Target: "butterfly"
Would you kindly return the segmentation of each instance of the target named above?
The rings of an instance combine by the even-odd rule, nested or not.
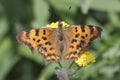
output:
[[[56,28],[51,27],[47,27],[36,29],[32,29],[27,31],[23,31],[19,33],[18,33],[16,37],[19,43],[27,45],[31,50],[33,53],[36,50],[43,56],[46,62],[52,62],[50,61],[58,62],[62,59],[69,61],[70,60],[77,60],[79,55],[83,52],[83,51],[88,50],[90,45],[93,40],[101,35],[102,28],[101,30],[101,28],[97,26],[87,25],[70,25],[72,26],[64,25],[65,24],[61,21],[59,21],[56,26],[58,27]]]

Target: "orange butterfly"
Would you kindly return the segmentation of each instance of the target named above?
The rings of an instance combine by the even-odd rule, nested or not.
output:
[[[78,59],[78,57],[81,53],[89,48],[90,44],[93,40],[101,35],[101,33],[102,29],[100,27],[88,25],[71,25],[73,26],[63,25],[65,24],[61,21],[57,23],[58,28],[45,27],[43,28],[37,29],[33,29],[28,31],[24,31],[20,32],[17,36],[17,39],[19,43],[26,44],[30,48],[33,53],[34,50],[38,50],[39,53],[43,56],[44,56],[46,62],[52,61],[56,62],[60,61],[60,59],[64,58],[66,60],[74,60]]]

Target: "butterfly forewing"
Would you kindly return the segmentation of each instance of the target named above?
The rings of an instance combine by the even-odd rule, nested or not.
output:
[[[65,47],[64,52],[65,56],[64,54],[65,60],[73,60],[78,59],[78,57],[80,54],[81,53],[85,50],[87,50],[92,40],[101,35],[101,33],[102,29],[98,27],[94,26],[86,25],[75,25],[68,27],[64,29],[64,35],[63,35],[65,39],[66,46]]]
[[[45,57],[45,59],[48,63],[50,61],[54,61],[56,62],[60,60],[60,56],[59,47],[57,44],[58,42],[58,38],[57,38],[58,36],[56,34],[56,29],[48,28],[43,28],[39,29],[33,29],[28,31],[24,31],[20,33],[17,35],[17,41],[18,39],[19,43],[26,44],[30,48],[33,53],[34,50],[38,50],[41,55]]]
[[[17,36],[18,43],[25,44],[31,49],[32,53],[34,50],[38,50],[39,53],[43,56],[44,56],[45,60],[47,63],[51,61],[57,62],[60,61],[61,57],[64,57],[66,61],[67,60],[73,60],[78,59],[78,57],[81,53],[89,48],[90,44],[92,41],[93,40],[101,35],[101,33],[102,29],[100,27],[87,25],[73,25],[65,28],[63,24],[59,22],[57,26],[58,26],[58,28],[52,28],[46,27],[47,28],[34,29],[27,31],[20,32]],[[52,26],[54,27],[56,25]],[[62,54],[63,56],[60,55]]]

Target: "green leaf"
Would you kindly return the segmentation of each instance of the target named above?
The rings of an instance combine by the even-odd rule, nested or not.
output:
[[[78,6],[79,8],[80,0],[73,0],[75,1],[71,0],[48,0],[48,2],[53,8],[54,13],[50,15],[53,15],[55,18],[57,14],[58,16],[59,14],[60,20],[63,20],[69,23],[73,23],[72,18],[73,18],[73,14],[74,16],[77,11]]]
[[[5,38],[0,44],[0,80],[4,80],[4,79],[7,75],[11,69],[12,67],[13,69],[13,67],[17,62],[19,59],[19,57],[18,56],[14,56],[12,50],[11,49],[12,43],[11,45],[11,40],[9,38]]]
[[[113,12],[108,14],[110,20],[110,24],[116,27],[120,28],[119,21],[119,15],[116,13]]]
[[[120,68],[119,65],[113,65],[111,66],[106,66],[101,68],[99,72],[101,73],[99,74],[102,74],[108,78],[109,79],[110,79],[115,76],[113,75],[120,70],[118,69]]]
[[[91,4],[92,6],[91,2],[92,4],[93,0],[81,0],[81,4],[80,2],[81,9],[83,14],[87,14],[90,7]]]
[[[38,63],[39,64],[45,65],[44,64],[44,60],[42,56],[36,51],[32,54],[31,50],[27,47],[29,46],[21,45],[19,47],[19,54],[32,60]]]
[[[42,26],[47,24],[49,22],[47,22],[49,15],[49,11],[48,4],[44,1],[46,0],[33,0],[33,10],[35,19],[34,20],[32,24],[33,27],[36,28],[40,28],[40,25],[42,28]]]
[[[98,11],[99,9],[99,11],[112,12],[120,12],[120,4],[119,0],[94,0],[91,5],[90,8]]]
[[[8,23],[6,17],[2,14],[4,14],[2,5],[0,3],[0,41],[4,36],[6,32],[7,32],[9,28],[8,27]],[[2,16],[1,17],[1,15],[2,15]]]
[[[119,46],[120,48],[119,43],[120,42],[117,42],[107,50],[103,55],[104,58],[115,58],[120,57],[120,51]]]
[[[47,66],[43,69],[38,78],[38,80],[53,80],[49,78],[52,77],[54,73],[55,75],[55,67],[58,65],[54,63],[51,64],[47,65],[45,65]]]

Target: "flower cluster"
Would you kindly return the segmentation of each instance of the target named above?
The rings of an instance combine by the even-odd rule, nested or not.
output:
[[[46,27],[57,28],[58,28],[58,26],[59,22],[53,22],[53,23],[47,25]],[[69,26],[66,22],[62,21],[60,21],[60,23],[61,23],[63,27],[68,27]]]
[[[91,63],[95,62],[96,60],[95,61],[95,56],[88,51],[83,52],[79,57],[78,60],[75,61],[75,64],[76,62],[79,66],[83,66],[84,67],[90,64]]]

